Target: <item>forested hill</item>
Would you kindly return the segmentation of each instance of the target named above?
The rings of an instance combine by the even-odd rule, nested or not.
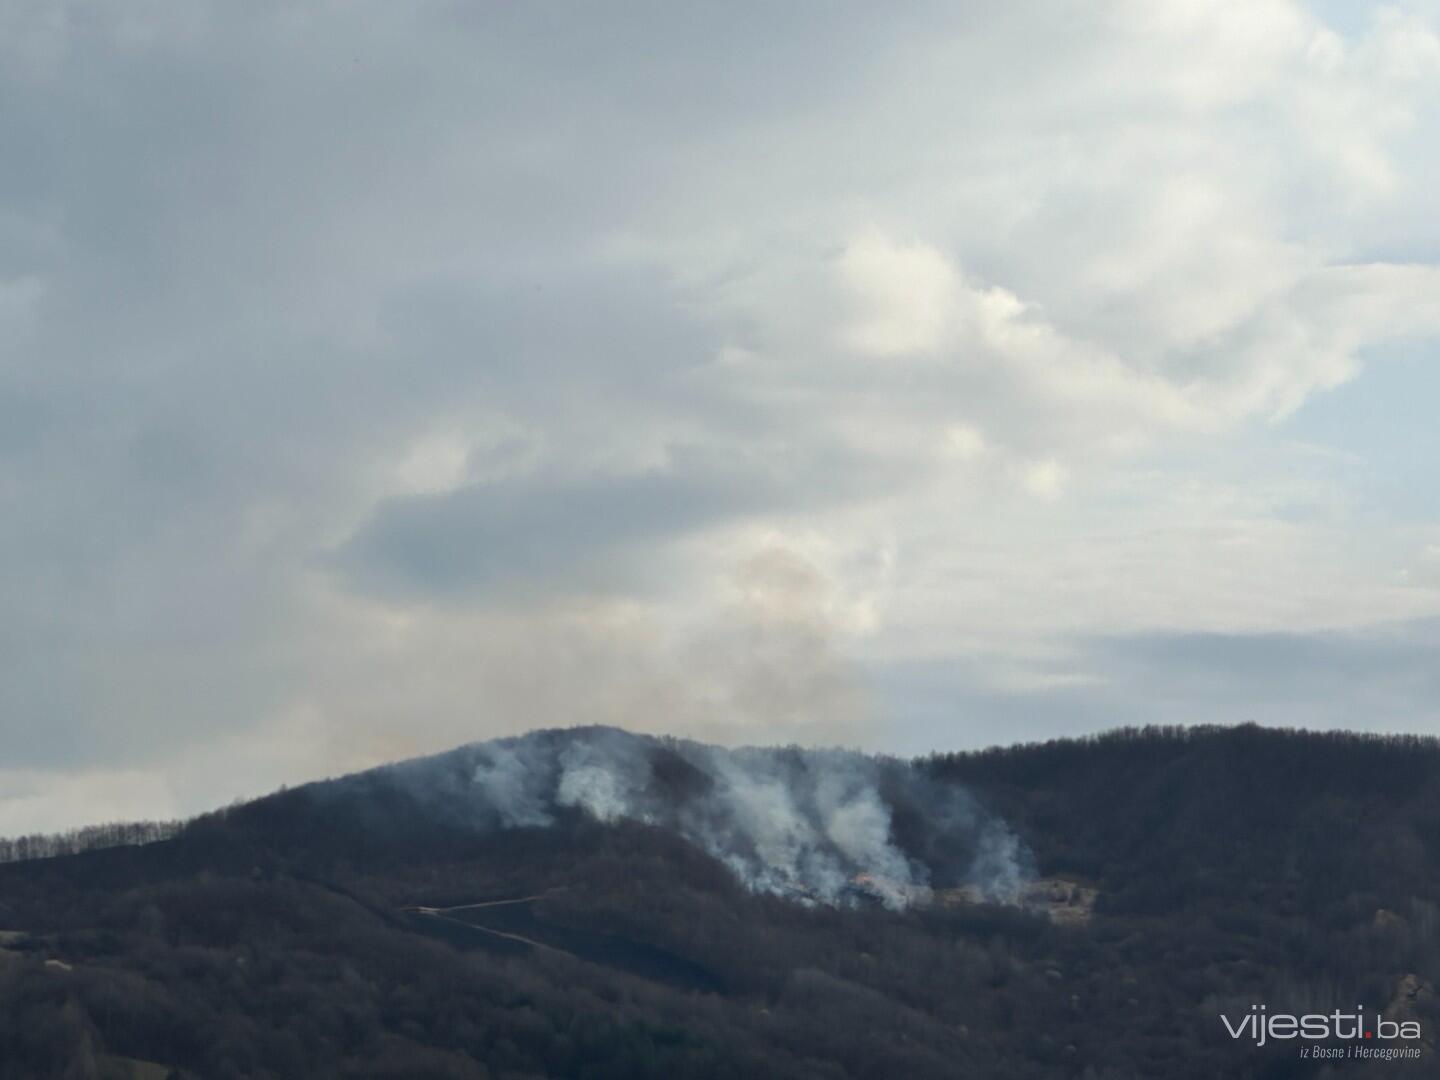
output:
[[[786,752],[736,760],[690,744],[605,733],[549,732],[289,791],[194,821],[166,840],[0,866],[0,1078],[73,1077],[948,1077],[1065,1078],[1434,1076],[1440,936],[1440,750],[1433,741],[1244,728],[1150,729],[904,763]],[[1421,1023],[1425,1056],[1417,1063],[1300,1058],[1296,1044],[1233,1041],[1220,1023],[1263,1002],[1271,1011],[1385,1010]],[[749,813],[718,799],[722,789],[769,793],[782,780],[805,809],[789,835],[826,815],[836,845],[806,847],[794,873],[776,878],[764,819],[716,830],[716,813]],[[1027,879],[1006,892],[1001,862]],[[836,884],[837,865],[864,869]]]
[[[1090,738],[933,757],[923,764],[937,774],[971,786],[1027,839],[1044,867],[1094,877],[1101,883],[1106,911],[1156,914],[1210,904],[1231,905],[1262,890],[1271,912],[1298,910],[1314,914],[1347,899],[1434,896],[1440,864],[1440,741],[1431,738],[1279,730],[1247,726],[1125,729]]]

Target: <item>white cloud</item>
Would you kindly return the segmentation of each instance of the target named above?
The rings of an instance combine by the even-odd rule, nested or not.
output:
[[[1440,590],[1440,543],[1426,543],[1410,563],[1398,571],[1397,579],[1402,585],[1427,590]]]
[[[1027,491],[1038,498],[1051,499],[1058,497],[1061,492],[1065,478],[1065,469],[1055,460],[1045,460],[1030,464],[1022,470],[1022,483]]]
[[[0,37],[0,132],[14,159],[0,195],[0,593],[0,730],[16,758],[0,795],[49,775],[60,792],[93,791],[92,814],[204,802],[205,790],[176,781],[201,758],[251,747],[245,785],[546,722],[602,718],[725,736],[856,730],[871,705],[850,664],[964,654],[1008,693],[1091,681],[1077,635],[1314,630],[1435,614],[1436,592],[1396,581],[1393,567],[1415,565],[1423,508],[1377,526],[1362,505],[1366,464],[1320,464],[1285,443],[1286,426],[1311,400],[1360,377],[1384,342],[1431,350],[1440,331],[1440,221],[1432,202],[1440,56],[1434,12],[1416,4],[1376,9],[1345,33],[1289,0],[1176,3],[1113,0],[1058,18],[1046,4],[920,8],[903,21],[882,5],[842,5],[821,15],[727,8],[620,20],[581,10],[559,24],[462,8],[196,5],[88,12],[61,3],[10,9]],[[304,718],[305,739],[274,738],[275,717]],[[977,721],[974,740],[1023,735]]]
[[[943,454],[961,461],[974,461],[982,457],[986,453],[987,443],[982,433],[972,426],[962,423],[954,423],[944,429]]]
[[[455,431],[442,431],[423,436],[410,444],[401,460],[394,466],[393,476],[403,494],[433,494],[453,491],[467,480],[470,451],[470,444],[464,436]]]
[[[856,321],[847,329],[844,338],[857,351],[883,357],[927,352],[939,347],[955,314],[956,296],[961,284],[957,273],[942,253],[924,244],[900,244],[875,229],[847,243],[840,260],[840,271],[861,310]]]

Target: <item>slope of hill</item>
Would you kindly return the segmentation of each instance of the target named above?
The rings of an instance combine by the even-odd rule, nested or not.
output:
[[[170,839],[0,867],[0,1077],[176,1075],[198,1077],[1072,1077],[1076,1079],[1431,1075],[1437,1006],[1431,983],[1440,961],[1440,747],[1430,741],[1240,729],[1144,730],[908,763],[800,751],[731,752],[601,730],[540,733],[296,789],[196,820]],[[1277,1013],[1364,1009],[1419,1023],[1418,1062],[1302,1058],[1299,1042],[1232,1039],[1221,1022],[1260,1004]]]

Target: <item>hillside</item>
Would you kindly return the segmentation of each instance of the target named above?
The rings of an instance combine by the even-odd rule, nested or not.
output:
[[[539,733],[287,791],[189,823],[170,839],[0,866],[0,1078],[137,1076],[250,1077],[984,1077],[1031,1078],[1429,1076],[1440,949],[1440,745],[1424,740],[1238,728],[1122,731],[1097,738],[901,762],[796,750],[734,752],[598,729]],[[1273,1012],[1329,1012],[1356,1006],[1421,1024],[1425,1055],[1418,1063],[1301,1059],[1296,1043],[1232,1040],[1220,1023],[1263,1003]]]

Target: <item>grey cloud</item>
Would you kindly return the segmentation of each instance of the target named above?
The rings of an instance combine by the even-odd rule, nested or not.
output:
[[[996,730],[1024,731],[1027,740],[1071,736],[1123,725],[1257,722],[1267,725],[1395,732],[1431,731],[1440,721],[1440,620],[1426,619],[1343,631],[1304,633],[1227,634],[1154,633],[1091,637],[1069,641],[1061,671],[1077,678],[1021,691],[986,688],[985,672],[967,657],[874,667],[869,674],[880,710],[893,719],[897,743],[918,752],[940,743],[968,749],[993,742]]]
[[[1401,731],[1427,727],[1436,720],[1440,691],[1440,620],[1429,619],[1383,626],[1320,633],[1224,634],[1170,634],[1102,640],[1091,646],[1100,669],[1158,712],[1186,720],[1199,720],[1207,709],[1213,716],[1299,726]]]
[[[627,473],[591,475],[518,474],[469,485],[452,492],[388,498],[333,556],[333,563],[360,586],[391,595],[459,599],[481,592],[562,594],[568,591],[647,591],[670,543],[701,529],[765,513],[789,515],[871,491],[884,474],[871,463],[824,455],[799,457],[755,448],[724,454],[712,449],[669,447],[665,466]]]
[[[1162,281],[1167,297],[1251,295],[1244,269],[1304,236],[1328,259],[1337,182],[1270,107],[1207,112],[1151,86],[1155,54],[1203,76],[1215,52],[1140,48],[1118,34],[1143,5],[1058,20],[1042,6],[648,4],[625,10],[458,4],[80,4],[9,5],[0,47],[0,589],[0,737],[12,762],[43,769],[172,761],[301,712],[342,733],[363,709],[367,728],[469,738],[515,728],[539,694],[553,723],[588,705],[596,674],[640,667],[674,624],[698,625],[723,713],[751,710],[798,734],[807,715],[850,700],[844,636],[784,628],[756,663],[750,624],[705,611],[705,586],[755,554],[719,542],[744,526],[832,554],[818,573],[847,596],[859,551],[893,534],[903,573],[916,547],[1012,546],[992,507],[1031,457],[1076,454],[1116,429],[1113,411],[1020,392],[1003,362],[978,372],[960,355],[877,363],[840,345],[851,313],[827,276],[857,227],[930,246],[982,289],[1003,284],[1034,310],[1003,330],[1019,337],[1050,323],[1082,344],[1097,336],[1147,370],[1169,370],[1146,331],[1170,311],[1135,282]],[[1090,643],[1095,663],[1115,676],[1113,698],[1064,691],[1041,718],[988,691],[976,666],[945,692],[987,714],[986,738],[1104,722],[1129,685],[1151,692],[1137,664],[1182,671],[1177,656]],[[590,626],[570,681],[553,675],[548,611],[602,592],[654,606],[654,631],[629,638]],[[691,657],[663,657],[631,687],[617,674],[607,720],[707,714],[687,696]],[[410,447],[439,430],[471,446],[471,471],[457,491],[419,496],[390,479]],[[977,462],[936,462],[932,450],[952,422],[982,431],[998,480],[966,486]],[[1364,243],[1386,251],[1434,216],[1399,199],[1366,209]],[[1169,178],[1206,180],[1196,229],[1142,242],[1171,219]],[[1285,180],[1298,172],[1325,217],[1295,220]],[[1361,149],[1385,152],[1368,119],[1405,110],[1373,91]],[[544,662],[517,675],[511,618]],[[1260,235],[1259,253],[1214,237],[1239,207],[1230,241]],[[1204,665],[1175,684],[1206,700]],[[401,631],[386,621],[393,603],[415,620]],[[946,604],[949,623],[965,622],[964,596]],[[1215,643],[1190,642],[1176,654],[1209,655]],[[910,695],[938,701],[919,672]]]
[[[532,590],[540,583],[548,590],[618,583],[613,561],[618,550],[638,540],[655,545],[741,511],[774,503],[774,492],[767,493],[754,474],[685,475],[672,469],[585,480],[518,478],[473,485],[453,493],[388,499],[337,554],[337,562],[363,584],[441,596],[504,587]]]

